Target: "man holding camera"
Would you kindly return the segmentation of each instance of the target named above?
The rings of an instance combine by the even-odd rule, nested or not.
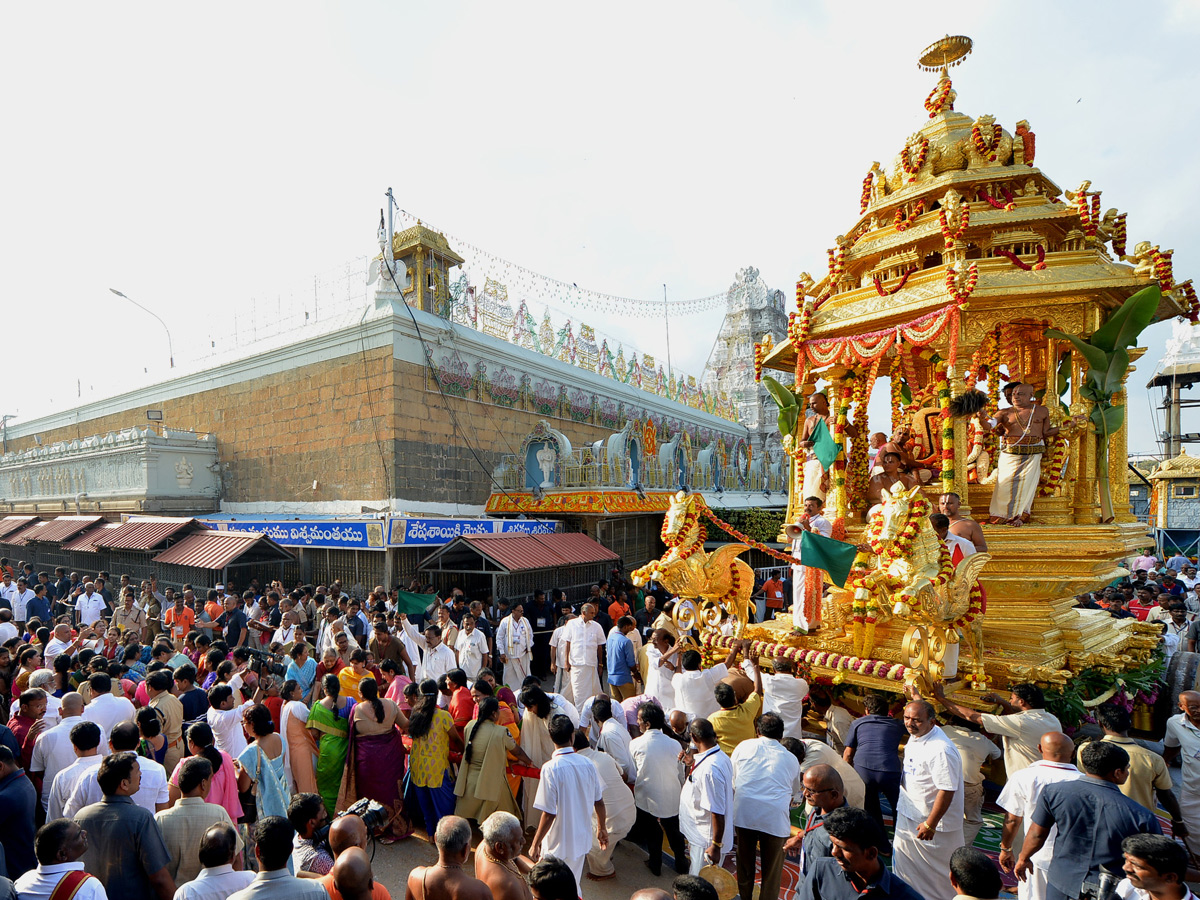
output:
[[[325,843],[325,834],[318,835],[328,823],[328,814],[321,796],[314,793],[300,793],[292,798],[288,807],[288,819],[295,831],[293,842],[292,860],[293,868],[297,876],[304,877],[309,874],[315,877],[328,874],[332,870],[334,859]]]

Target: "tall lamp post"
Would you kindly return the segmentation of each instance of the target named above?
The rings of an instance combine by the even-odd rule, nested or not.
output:
[[[110,288],[111,293],[128,301],[149,314],[159,321],[167,335],[169,351],[170,367],[174,368],[173,347],[169,329],[160,316],[115,288]]]

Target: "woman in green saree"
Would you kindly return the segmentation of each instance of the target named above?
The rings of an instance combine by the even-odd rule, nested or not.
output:
[[[349,720],[355,704],[351,698],[340,697],[340,684],[336,675],[327,674],[322,683],[324,695],[311,709],[307,724],[318,745],[318,758],[316,772],[318,790],[330,816],[334,816],[349,745]]]

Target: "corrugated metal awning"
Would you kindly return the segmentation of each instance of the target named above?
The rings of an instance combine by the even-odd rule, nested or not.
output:
[[[185,537],[168,549],[154,557],[154,562],[213,570],[220,570],[246,556],[254,557],[254,561],[289,561],[295,558],[290,552],[263,534],[239,532],[202,531]]]
[[[39,516],[8,516],[0,519],[0,541],[19,529],[27,526],[31,523],[39,520]]]
[[[114,531],[123,527],[122,523],[116,523],[106,522],[91,529],[62,545],[62,550],[97,553],[99,546],[96,542]]]
[[[587,535],[580,533],[535,535],[511,534],[460,536],[421,563],[420,569],[452,570],[459,561],[466,562],[471,558],[482,558],[507,573],[541,570],[566,566],[615,561],[620,557]]]
[[[194,531],[207,530],[207,527],[193,518],[151,517],[143,517],[122,523],[118,528],[103,534],[95,541],[96,546],[111,549],[151,550],[185,530]]]
[[[72,539],[104,520],[102,516],[60,516],[53,520],[35,523],[22,531],[19,536],[25,543],[33,541],[52,543],[63,543]]]

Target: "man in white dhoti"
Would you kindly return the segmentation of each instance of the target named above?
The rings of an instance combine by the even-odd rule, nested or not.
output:
[[[607,846],[600,847],[598,832],[593,837],[592,846],[586,857],[587,877],[592,880],[606,880],[616,876],[616,870],[612,863],[612,855],[618,842],[628,835],[636,819],[636,811],[633,794],[623,777],[616,762],[604,752],[590,748],[587,737],[582,728],[575,732],[574,745],[577,754],[589,760],[596,766],[602,782],[607,836]],[[599,823],[593,815],[593,828]]]
[[[573,746],[575,728],[567,716],[556,715],[549,722],[549,735],[556,748],[550,759],[541,768],[534,805],[541,815],[530,849],[530,858],[537,861],[544,853],[558,858],[567,864],[575,875],[577,885],[582,884],[584,862],[593,845],[593,808],[595,813],[595,841],[600,849],[606,849],[608,845],[603,785],[599,771],[592,761],[575,753]]]
[[[529,621],[525,618],[523,605],[518,602],[513,604],[510,613],[500,621],[495,638],[495,648],[504,667],[505,681],[518,693],[525,679],[530,673],[529,669],[533,643],[533,632]]]
[[[1071,762],[1075,748],[1073,740],[1061,732],[1053,731],[1042,734],[1038,746],[1042,758],[1010,775],[997,801],[1006,814],[1001,836],[999,860],[1000,866],[1006,871],[1012,872],[1024,841],[1024,825],[1032,816],[1044,787],[1049,784],[1082,778],[1083,774]],[[1031,857],[1032,866],[1024,879],[1018,881],[1017,894],[1019,900],[1046,900],[1048,880],[1047,873],[1052,857],[1057,828],[1052,827],[1043,848]]]
[[[596,608],[589,603],[582,606],[580,616],[567,624],[563,635],[566,645],[567,664],[574,701],[578,706],[601,691],[598,669],[605,646],[605,636],[602,628],[595,620]]]
[[[823,574],[821,570],[811,570],[806,566],[793,564],[792,610],[794,627],[807,632],[820,627],[823,587]],[[787,524],[784,529],[786,535],[792,539],[791,556],[801,558],[802,534],[806,531],[832,538],[832,524],[823,514],[824,501],[823,496],[808,496],[804,501],[804,511],[795,524]]]
[[[1037,494],[1042,456],[1046,448],[1045,439],[1058,435],[1060,428],[1052,424],[1047,408],[1034,400],[1034,386],[1014,381],[1004,387],[1004,392],[1012,406],[998,412],[992,430],[1001,437],[997,479],[989,511],[993,522],[1018,527],[1029,520],[1032,504]]]
[[[893,871],[927,900],[953,900],[957,893],[948,880],[950,857],[964,842],[964,784],[961,758],[954,744],[936,723],[934,706],[925,701],[916,699],[904,708],[904,725],[910,736],[904,752],[903,779],[897,812],[893,854]]]

